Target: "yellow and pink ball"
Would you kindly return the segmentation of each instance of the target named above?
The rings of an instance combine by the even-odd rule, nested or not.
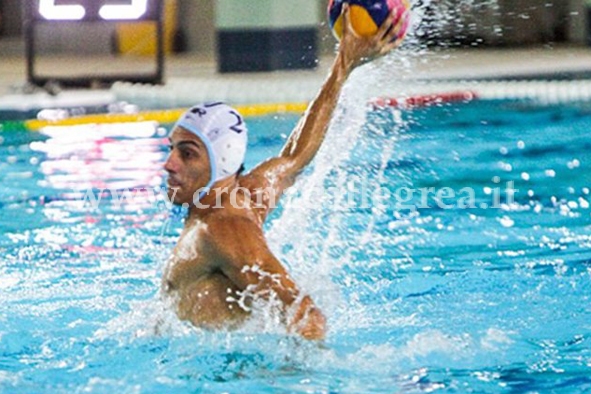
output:
[[[344,16],[342,10],[345,3],[349,3],[351,25],[354,31],[361,36],[369,36],[375,34],[380,27],[394,11],[393,18],[393,26],[401,21],[402,24],[395,39],[396,40],[404,38],[409,24],[408,11],[410,7],[408,0],[330,0],[328,7],[328,17],[331,29],[336,38],[340,40],[343,34],[344,20]]]

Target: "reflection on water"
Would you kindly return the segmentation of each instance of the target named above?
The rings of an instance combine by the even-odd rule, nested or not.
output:
[[[182,324],[158,298],[161,271],[182,225],[154,206],[102,206],[97,211],[77,206],[68,193],[89,188],[160,186],[165,155],[164,133],[153,124],[89,127],[85,136],[82,128],[48,129],[43,136],[7,136],[0,150],[0,162],[10,159],[13,172],[31,174],[24,178],[2,178],[12,191],[3,190],[2,198],[9,202],[1,207],[0,316],[0,392],[327,392],[456,391],[466,392],[541,391],[589,385],[591,266],[588,193],[591,160],[586,140],[591,121],[590,112],[578,107],[542,108],[507,102],[479,102],[396,113],[341,112],[319,157],[274,216],[268,232],[271,246],[303,288],[315,297],[328,316],[330,333],[322,347],[249,327],[239,331],[211,333]],[[335,206],[312,207],[297,203],[309,193],[363,179],[369,185],[387,187],[470,186],[480,190],[479,198],[484,198],[494,176],[515,182],[515,188],[529,192],[517,193],[515,202],[496,209],[420,209],[415,212],[374,207],[339,209]],[[249,154],[260,159],[278,151],[284,139],[261,138],[296,122],[292,119],[251,121],[253,141]],[[10,202],[9,197],[22,188],[28,195]]]
[[[30,143],[31,150],[44,153],[47,158],[40,164],[40,169],[49,185],[55,189],[69,191],[83,191],[90,188],[101,189],[129,189],[141,186],[150,187],[160,186],[163,182],[161,166],[166,153],[161,149],[166,142],[156,136],[164,137],[167,131],[160,129],[155,122],[140,122],[132,124],[89,125],[54,127],[46,127],[40,131],[49,137],[46,141]]]

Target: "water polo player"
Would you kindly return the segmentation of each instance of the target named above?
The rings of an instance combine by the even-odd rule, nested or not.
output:
[[[351,27],[349,8],[344,6],[345,25],[338,52],[326,81],[278,155],[260,164],[244,175],[241,170],[246,150],[247,130],[242,118],[236,111],[224,104],[216,103],[196,106],[184,113],[169,135],[171,151],[164,168],[169,174],[168,183],[169,193],[175,204],[187,206],[189,210],[183,230],[168,262],[163,277],[162,290],[174,304],[179,318],[192,322],[195,326],[212,329],[237,327],[251,315],[251,303],[253,299],[277,301],[282,319],[289,330],[311,340],[319,340],[325,336],[326,326],[325,317],[310,297],[302,292],[269,248],[263,233],[263,223],[284,191],[295,183],[296,178],[315,156],[324,138],[341,90],[351,71],[364,62],[382,56],[398,45],[400,30],[405,23],[394,23],[391,17],[371,36],[358,36]]]

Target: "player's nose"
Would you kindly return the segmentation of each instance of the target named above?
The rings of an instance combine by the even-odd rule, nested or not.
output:
[[[179,162],[174,153],[175,152],[170,152],[164,164],[164,169],[169,173],[177,173],[178,171],[179,166]]]

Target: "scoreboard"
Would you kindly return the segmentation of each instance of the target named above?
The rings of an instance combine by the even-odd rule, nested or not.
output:
[[[33,15],[36,19],[49,21],[80,20],[92,21],[127,20],[153,20],[157,19],[157,2],[146,0],[38,0],[30,2],[31,6],[35,8]]]
[[[24,0],[26,53],[27,61],[27,78],[29,83],[38,86],[45,86],[50,82],[54,82],[62,86],[92,86],[98,83],[110,83],[121,80],[142,83],[162,83],[164,64],[163,33],[163,20],[164,0]],[[148,75],[97,75],[96,71],[90,70],[87,75],[81,77],[61,78],[37,75],[35,68],[35,60],[37,52],[36,43],[36,27],[41,24],[67,24],[69,29],[78,29],[81,23],[130,23],[152,21],[156,24],[156,49],[155,53],[156,65],[156,71]]]

